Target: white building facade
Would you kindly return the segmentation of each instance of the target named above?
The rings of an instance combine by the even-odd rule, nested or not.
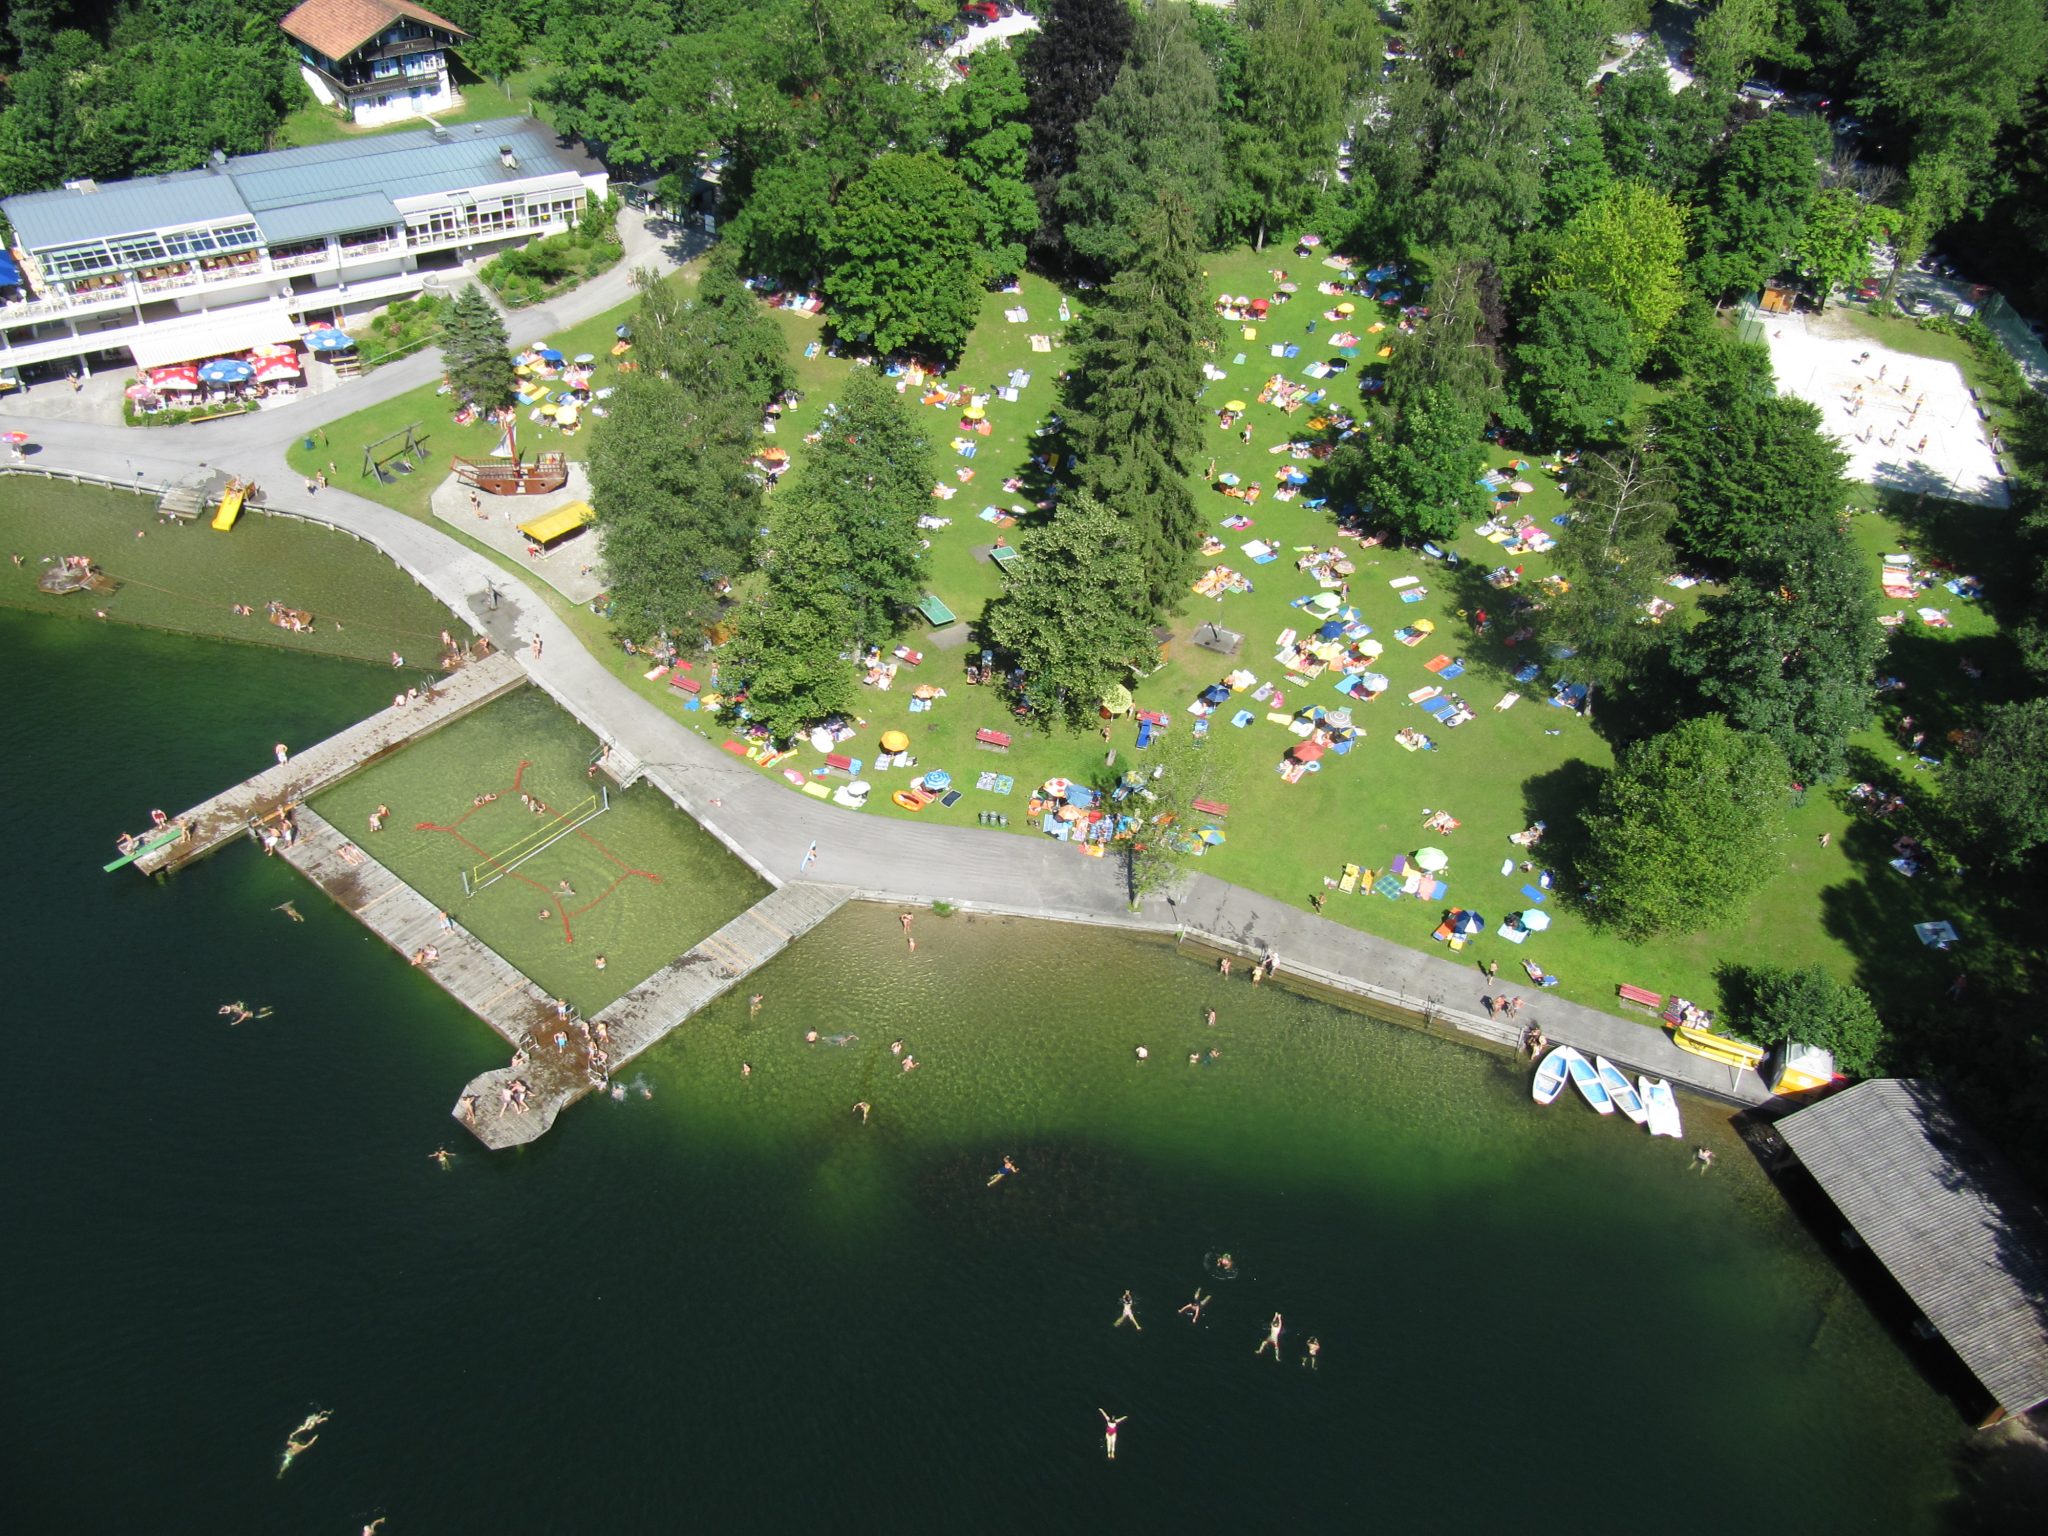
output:
[[[0,296],[0,369],[100,371],[109,367],[155,367],[291,339],[315,323],[338,324],[423,289],[436,271],[452,269],[533,237],[567,231],[609,187],[605,168],[540,123],[518,119],[433,128],[215,161],[202,170],[100,185],[86,181],[0,203],[13,230],[11,252],[23,285]]]
[[[295,45],[304,82],[322,104],[343,110],[358,126],[378,126],[453,110],[461,103],[450,66],[450,49],[467,36],[456,24],[407,0],[305,0],[282,19],[281,26]]]

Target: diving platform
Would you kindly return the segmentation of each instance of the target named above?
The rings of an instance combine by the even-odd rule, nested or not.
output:
[[[174,868],[208,854],[288,806],[298,806],[354,772],[525,684],[526,673],[515,657],[499,652],[441,677],[418,702],[385,709],[171,819],[186,828],[186,837],[134,859],[133,867],[148,875]]]
[[[612,1075],[842,907],[855,893],[846,887],[799,883],[776,889],[667,966],[590,1018],[590,1024],[604,1023]],[[572,1031],[567,1050],[557,1050],[551,1042],[557,1027],[551,1005],[525,1035],[505,1037],[527,1058],[523,1066],[496,1068],[470,1081],[451,1112],[488,1147],[499,1149],[529,1143],[545,1133],[565,1106],[605,1086],[604,1080],[589,1073],[580,1037]],[[527,1085],[525,1112],[505,1107],[505,1091],[515,1079]],[[495,1018],[487,1018],[494,1029],[506,1034]],[[438,979],[439,965],[428,969]]]

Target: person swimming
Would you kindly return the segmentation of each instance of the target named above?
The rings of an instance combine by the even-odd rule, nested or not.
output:
[[[431,1160],[435,1161],[444,1171],[449,1168],[456,1155],[444,1146],[429,1154]]]
[[[312,1432],[332,1417],[332,1412],[327,1410],[317,1410],[310,1414],[288,1435],[278,1474],[280,1479],[295,1459],[317,1442],[318,1436]]]
[[[764,994],[756,993],[749,998],[749,1013],[750,1017],[758,1014],[764,1001]]]
[[[1271,1347],[1274,1351],[1276,1363],[1281,1359],[1281,1346],[1280,1342],[1283,1331],[1283,1319],[1281,1313],[1275,1312],[1271,1320],[1268,1333],[1255,1350],[1255,1355],[1262,1354],[1267,1347]]]
[[[1306,1367],[1313,1370],[1318,1368],[1318,1362],[1321,1345],[1318,1338],[1310,1335],[1306,1341],[1306,1354],[1301,1363]]]
[[[1143,1330],[1135,1316],[1133,1296],[1131,1291],[1127,1289],[1123,1294],[1121,1301],[1121,1311],[1119,1317],[1113,1322],[1113,1327],[1119,1326],[1128,1321],[1138,1332]]]
[[[992,1187],[1006,1176],[1015,1174],[1019,1171],[1009,1155],[1004,1155],[1001,1159],[1001,1165],[997,1171],[987,1182],[988,1186]]]
[[[1179,1315],[1186,1315],[1190,1317],[1191,1325],[1199,1325],[1202,1310],[1214,1297],[1204,1295],[1198,1286],[1192,1301],[1178,1309]]]
[[[1128,1419],[1128,1415],[1112,1418],[1105,1410],[1099,1409],[1105,1425],[1104,1432],[1106,1458],[1113,1461],[1116,1457],[1116,1439],[1119,1426]]]
[[[852,1033],[840,1033],[826,1037],[826,1043],[839,1047],[844,1047],[856,1042],[859,1037]]]

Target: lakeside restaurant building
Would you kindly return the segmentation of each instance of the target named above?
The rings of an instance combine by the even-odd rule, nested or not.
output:
[[[418,294],[434,275],[536,236],[563,232],[609,189],[606,171],[583,148],[530,119],[511,118],[449,127],[437,125],[346,141],[229,158],[219,155],[205,168],[108,184],[81,181],[0,201],[9,225],[16,287],[0,288],[0,371],[143,369],[245,351]]]

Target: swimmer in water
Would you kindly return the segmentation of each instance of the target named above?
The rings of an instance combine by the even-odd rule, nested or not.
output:
[[[1219,1256],[1215,1262],[1216,1268],[1227,1273],[1234,1271],[1234,1260],[1231,1254],[1226,1253]]]
[[[743,1079],[751,1077],[753,1069],[750,1063],[743,1061],[741,1071]]]
[[[844,1047],[857,1042],[859,1037],[855,1034],[849,1033],[841,1033],[826,1037],[826,1042],[837,1047]]]
[[[812,1044],[817,1043],[820,1037],[817,1031],[814,1029],[806,1032],[804,1036],[805,1043]]]
[[[288,901],[272,909],[285,913],[289,919],[295,922],[305,922],[304,916],[295,908],[294,902]]]
[[[331,1411],[322,1410],[308,1415],[297,1428],[288,1435],[278,1474],[280,1479],[295,1459],[317,1442],[318,1434],[310,1433],[331,1418]]]
[[[750,1017],[758,1014],[764,1001],[764,994],[757,993],[752,995],[749,1000],[749,1011]]]
[[[1128,1415],[1113,1418],[1104,1410],[1099,1409],[1105,1425],[1104,1433],[1106,1458],[1113,1461],[1116,1457],[1116,1439],[1119,1426],[1128,1419]]]
[[[376,1531],[386,1522],[387,1517],[380,1517],[363,1527],[360,1536],[375,1536]]]
[[[1190,1316],[1191,1325],[1199,1325],[1202,1309],[1213,1297],[1204,1295],[1198,1286],[1192,1301],[1179,1309],[1179,1314]]]
[[[428,1155],[445,1171],[449,1168],[456,1155],[444,1146],[438,1148]]]
[[[1001,1165],[998,1170],[987,1182],[988,1186],[992,1187],[1006,1176],[1017,1173],[1018,1169],[1010,1156],[1004,1155],[1001,1160]]]
[[[1306,1367],[1313,1370],[1317,1369],[1320,1350],[1320,1343],[1318,1338],[1310,1335],[1306,1341],[1306,1355],[1301,1363]]]
[[[1205,1010],[1205,1023],[1211,1027],[1215,1026],[1217,1019],[1217,1011],[1212,1007]]]
[[[1135,1316],[1133,1308],[1134,1304],[1132,1293],[1127,1289],[1122,1295],[1120,1316],[1113,1322],[1113,1327],[1119,1326],[1128,1321],[1138,1331],[1143,1331]]]
[[[1261,1354],[1268,1346],[1274,1349],[1276,1363],[1281,1359],[1281,1348],[1280,1341],[1283,1330],[1283,1317],[1277,1311],[1272,1318],[1267,1335],[1255,1350],[1255,1355]]]
[[[859,1114],[864,1125],[867,1123],[871,1110],[871,1105],[866,1101],[859,1101],[853,1107],[853,1111]]]
[[[904,1050],[904,1042],[900,1039],[891,1042],[890,1051],[893,1056],[901,1056]]]

